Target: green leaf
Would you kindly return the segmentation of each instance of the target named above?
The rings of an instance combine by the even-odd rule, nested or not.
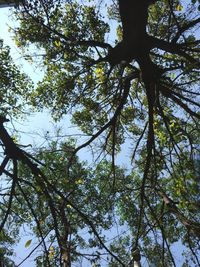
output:
[[[55,40],[54,43],[57,47],[60,47],[61,46],[61,42],[59,40]]]
[[[25,248],[28,248],[30,245],[32,241],[32,239],[28,240],[25,244]]]
[[[176,11],[182,11],[183,10],[183,6],[179,4],[176,6]]]

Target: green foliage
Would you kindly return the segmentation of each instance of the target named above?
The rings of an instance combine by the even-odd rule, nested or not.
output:
[[[0,237],[0,262],[2,266],[14,267],[15,266],[14,262],[9,257],[13,255],[13,251],[11,247],[15,242],[15,240],[11,238],[9,233],[5,230],[1,232]]]
[[[76,157],[67,173],[67,165],[70,158],[70,153],[73,149],[73,142],[68,142],[59,144],[56,142],[51,142],[48,147],[41,149],[35,153],[34,157],[43,162],[44,167],[41,169],[47,178],[49,184],[65,195],[70,195],[66,204],[61,197],[52,193],[51,197],[56,211],[57,230],[61,236],[64,235],[66,230],[63,225],[68,225],[68,237],[70,244],[72,261],[78,260],[78,256],[82,250],[86,249],[90,250],[96,248],[98,252],[102,249],[99,245],[98,240],[90,233],[88,241],[82,238],[82,231],[86,231],[88,226],[86,221],[81,217],[77,209],[86,215],[98,229],[109,230],[112,226],[113,222],[113,204],[109,189],[105,191],[105,187],[111,188],[111,184],[108,183],[108,178],[110,174],[110,166],[108,162],[101,163],[96,169],[86,168],[86,162],[80,163]],[[51,207],[37,178],[31,175],[28,169],[21,166],[20,171],[19,190],[18,197],[15,204],[18,211],[23,217],[26,222],[34,232],[36,236],[40,237],[42,233],[47,236],[47,244],[52,242],[55,251],[50,250],[49,258],[54,266],[54,262],[59,262],[60,254],[57,243],[54,241],[56,236],[53,231],[53,227],[55,220],[51,213]],[[37,266],[45,262],[45,252],[37,258]],[[32,240],[28,240],[25,245],[27,249],[30,245]],[[118,170],[117,175],[119,176],[123,174],[123,170]],[[23,195],[26,195],[26,203],[23,202]],[[33,216],[37,213],[37,218]],[[65,214],[65,219],[62,215]]]
[[[26,99],[28,94],[28,93],[31,89],[32,86],[27,76],[20,71],[18,66],[16,66],[12,59],[10,55],[10,50],[8,46],[4,46],[3,44],[3,40],[0,40],[0,63],[1,61],[0,68],[1,77],[0,82],[0,92],[1,106],[0,111],[1,115],[12,114],[16,116],[20,114],[24,111],[25,111],[25,107],[23,103],[22,102],[25,96]]]

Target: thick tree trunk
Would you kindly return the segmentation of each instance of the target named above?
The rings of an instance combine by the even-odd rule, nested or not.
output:
[[[146,28],[148,16],[148,1],[144,0],[135,0],[137,1],[129,0],[119,0],[119,10],[122,23],[123,31],[123,41],[131,44],[138,43],[142,43],[144,40],[146,33]]]
[[[149,5],[156,1],[142,0],[119,0],[119,11],[122,23],[123,33],[123,37],[122,41],[115,46],[110,52],[107,58],[112,66],[116,65],[124,61],[128,63],[133,60],[137,61],[140,67],[142,75],[141,76],[144,82],[147,83],[155,82],[160,76],[162,72],[151,60],[149,53],[152,45],[151,40],[148,35],[146,29],[148,21],[148,9]]]

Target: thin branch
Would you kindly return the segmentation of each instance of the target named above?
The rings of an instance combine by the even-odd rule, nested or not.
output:
[[[74,155],[80,150],[85,147],[86,147],[98,137],[107,129],[114,123],[120,114],[123,108],[124,104],[125,104],[129,93],[130,85],[130,81],[133,79],[138,77],[138,73],[134,73],[129,76],[131,77],[126,77],[124,83],[124,90],[120,103],[115,112],[112,118],[96,133],[86,142],[75,149],[73,155]]]
[[[200,23],[200,18],[196,18],[198,19],[193,20],[188,23],[188,22],[183,25],[180,27],[179,26],[179,30],[176,34],[172,40],[172,42],[176,43],[181,35],[186,31],[193,27],[199,23]]]
[[[3,220],[0,226],[0,232],[2,231],[7,220],[9,215],[10,215],[11,207],[15,191],[16,184],[18,175],[17,172],[17,160],[13,159],[13,176],[12,185],[10,193],[10,197],[9,197],[7,210]]]

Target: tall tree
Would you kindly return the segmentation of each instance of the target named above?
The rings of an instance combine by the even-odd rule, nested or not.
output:
[[[198,253],[200,233],[199,214],[199,169],[195,167],[197,165],[199,149],[199,94],[198,89],[200,40],[197,32],[200,23],[199,10],[199,1],[182,1],[174,0],[152,1],[148,0],[90,1],[84,4],[80,1],[48,0],[31,1],[26,0],[13,13],[20,24],[14,29],[16,45],[22,49],[25,57],[31,61],[38,57],[44,70],[44,78],[34,89],[22,92],[27,103],[38,110],[49,109],[56,122],[63,119],[65,114],[70,114],[74,124],[80,127],[87,139],[77,146],[64,146],[61,141],[60,153],[54,154],[55,149],[51,147],[49,155],[43,152],[32,155],[21,148],[12,140],[4,126],[6,119],[2,115],[0,137],[6,154],[1,166],[2,173],[9,176],[11,187],[4,205],[2,229],[5,225],[8,217],[13,216],[12,205],[23,203],[18,213],[25,211],[28,207],[36,228],[36,233],[40,238],[44,248],[45,264],[52,267],[46,234],[53,230],[57,245],[55,265],[59,256],[61,266],[69,266],[83,256],[76,247],[80,241],[77,231],[88,226],[95,239],[90,240],[93,247],[98,247],[98,252],[88,255],[96,265],[102,256],[101,249],[107,254],[107,266],[139,266],[144,258],[150,266],[155,263],[159,266],[178,266],[171,249],[178,240],[184,245],[186,256],[183,266],[199,266]],[[111,160],[93,166],[93,178],[90,170],[84,171],[77,161],[77,152],[89,146],[98,159],[105,157]],[[115,214],[120,223],[127,226],[128,233],[107,245],[106,239],[100,231],[114,228]],[[129,172],[116,167],[116,157],[126,149],[128,143],[131,147]],[[84,176],[84,185],[80,188],[76,186],[78,171]],[[74,232],[69,234],[70,219],[75,225]],[[50,225],[41,226],[40,221],[46,218]],[[48,209],[44,213],[38,205],[47,205]],[[28,193],[30,189],[34,197],[32,205]],[[68,239],[72,234],[75,245],[72,246]],[[59,162],[60,157],[66,158],[62,167]],[[66,186],[68,179],[72,179],[74,183]],[[87,249],[86,238],[83,242],[83,247]],[[70,201],[72,193],[75,202]],[[30,173],[33,181],[26,175]],[[64,175],[59,174],[64,168]],[[87,196],[92,200],[92,206]],[[72,211],[70,216],[69,205]]]

